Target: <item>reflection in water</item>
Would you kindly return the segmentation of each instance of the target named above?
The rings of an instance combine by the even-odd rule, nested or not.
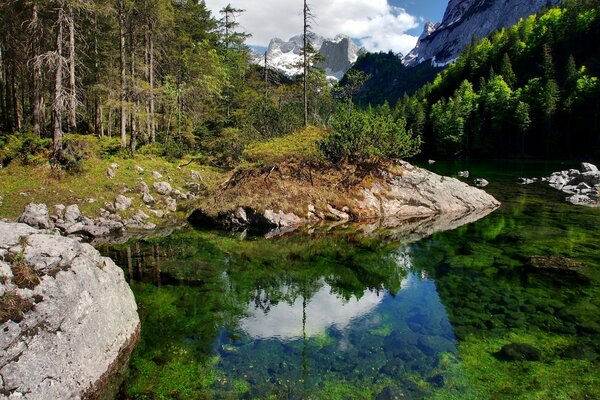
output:
[[[359,298],[353,297],[347,301],[332,293],[332,288],[322,280],[319,284],[321,288],[305,303],[304,298],[297,298],[292,304],[280,303],[271,307],[268,311],[256,306],[255,302],[251,302],[248,307],[248,316],[240,321],[241,328],[250,336],[257,339],[275,338],[284,341],[302,338],[304,334],[310,338],[324,333],[327,328],[333,327],[339,330],[344,330],[352,321],[370,313],[382,300],[382,295],[368,290]],[[289,292],[289,288],[280,288],[283,293]],[[306,312],[306,321],[303,328],[303,316]],[[261,296],[267,295],[263,292]]]
[[[192,398],[355,399],[400,398],[409,399],[600,398],[600,258],[600,210],[574,208],[541,185],[520,186],[513,183],[516,174],[504,168],[496,176],[485,170],[460,167],[492,181],[489,188],[503,203],[502,208],[486,218],[446,233],[439,230],[458,227],[463,220],[409,221],[399,229],[368,225],[322,233],[281,237],[273,240],[192,230],[178,232],[165,238],[108,247],[104,250],[126,270],[138,302],[143,335],[131,361],[131,374],[120,395],[124,398]],[[500,360],[494,356],[505,345],[517,342],[539,348],[542,360],[534,362]],[[576,261],[583,267],[570,272],[535,270],[529,260],[534,256],[558,256]],[[545,175],[518,171],[521,176]]]

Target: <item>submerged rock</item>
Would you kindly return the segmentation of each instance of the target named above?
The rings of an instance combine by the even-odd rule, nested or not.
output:
[[[505,361],[539,361],[541,358],[541,351],[533,346],[528,344],[518,343],[512,343],[503,346],[498,352],[494,354],[496,358]]]
[[[543,270],[566,271],[574,271],[578,270],[581,266],[581,264],[575,260],[566,257],[556,256],[535,256],[530,258],[529,262],[529,266],[534,269]]]
[[[3,390],[10,394],[9,398],[46,399],[96,398],[105,388],[114,372],[126,363],[139,335],[139,319],[134,297],[124,278],[123,271],[109,259],[103,257],[91,246],[66,237],[48,235],[26,225],[0,222],[0,249],[9,254],[17,252],[22,255],[23,263],[35,277],[26,290],[19,288],[22,282],[6,276],[0,281],[0,286],[4,296],[11,295],[23,306],[19,312],[0,322],[0,375],[3,381]]]

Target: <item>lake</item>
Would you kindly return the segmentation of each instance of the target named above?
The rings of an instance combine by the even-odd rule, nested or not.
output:
[[[460,170],[470,169],[472,178],[485,178],[492,183],[485,189],[503,203],[501,208],[477,222],[422,238],[392,231],[366,233],[355,225],[308,230],[270,239],[244,232],[219,232],[187,228],[167,237],[100,247],[103,254],[111,257],[122,267],[136,297],[143,330],[118,397],[136,399],[166,398],[185,399],[503,399],[600,399],[600,210],[570,205],[563,201],[566,195],[541,183],[523,186],[516,183],[516,177],[548,176],[553,171],[579,166],[571,163],[493,162],[475,164],[436,164],[427,168],[455,177]]]

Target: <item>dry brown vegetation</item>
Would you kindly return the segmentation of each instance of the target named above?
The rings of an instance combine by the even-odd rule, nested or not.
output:
[[[40,278],[36,271],[34,267],[22,261],[13,263],[12,268],[13,275],[12,282],[20,288],[25,288],[32,289],[40,283]]]
[[[23,320],[25,312],[32,310],[33,304],[31,301],[24,299],[14,292],[7,292],[0,299],[0,325],[10,320],[18,323]]]

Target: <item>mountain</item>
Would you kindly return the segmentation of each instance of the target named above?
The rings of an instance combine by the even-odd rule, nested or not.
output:
[[[472,42],[474,36],[480,39],[486,37],[494,31],[514,25],[522,18],[535,13],[544,7],[548,7],[558,4],[561,0],[450,0],[441,23],[437,24],[428,23],[416,46],[404,59],[405,66],[413,66],[426,61],[431,61],[432,65],[438,67],[444,66],[455,60],[463,49]]]
[[[317,66],[325,71],[328,79],[338,81],[352,67],[353,63],[357,60],[359,55],[365,53],[364,49],[358,47],[356,43],[349,37],[344,35],[338,35],[332,39],[327,39],[313,33],[309,33],[309,38],[314,49],[323,57],[324,61],[320,62]],[[302,57],[301,52],[303,45],[303,35],[296,35],[287,41],[277,38],[271,40],[267,50],[267,58],[269,67],[277,70],[291,77],[302,72]],[[265,61],[262,57],[255,57],[255,62],[261,64]]]

